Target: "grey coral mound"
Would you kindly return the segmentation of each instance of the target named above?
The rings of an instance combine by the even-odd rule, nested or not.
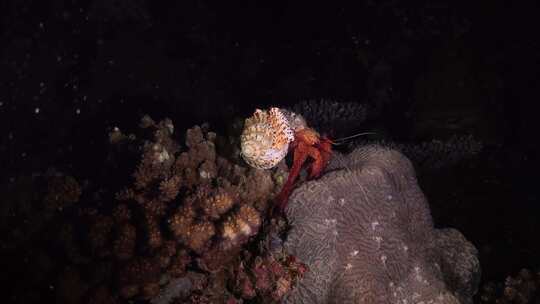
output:
[[[286,299],[287,303],[471,303],[480,279],[480,268],[475,247],[455,229],[435,229],[426,199],[419,187],[410,161],[399,152],[378,146],[369,146],[356,149],[348,155],[335,154],[326,174],[318,180],[307,182],[293,192],[286,213],[292,226],[284,247],[308,266],[309,270],[299,284]]]

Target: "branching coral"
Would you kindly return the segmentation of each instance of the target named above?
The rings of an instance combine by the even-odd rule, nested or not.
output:
[[[376,110],[365,104],[350,102],[339,102],[332,100],[308,100],[297,103],[292,107],[292,111],[300,114],[309,122],[310,126],[319,131],[329,133],[333,138],[347,136],[358,132],[366,121],[368,117],[372,119],[377,115]]]
[[[57,297],[59,301],[79,302],[86,297],[91,302],[139,299],[162,303],[177,301],[192,303],[220,303],[241,300],[227,281],[235,280],[230,273],[245,246],[259,231],[271,199],[278,192],[286,174],[283,165],[271,170],[260,170],[244,167],[231,161],[228,155],[221,154],[216,146],[217,136],[204,125],[187,130],[183,147],[173,139],[174,128],[170,119],[157,122],[146,116],[142,119],[138,135],[125,135],[117,128],[110,133],[111,153],[108,159],[111,168],[129,170],[134,167],[130,182],[116,183],[120,188],[110,189],[102,188],[87,196],[81,196],[81,191],[75,179],[60,175],[49,180],[47,191],[43,192],[43,208],[49,212],[69,212],[76,218],[72,221],[64,221],[59,227],[58,249],[62,249],[70,265],[69,271],[62,269],[59,273]],[[290,278],[286,283],[276,274],[268,284],[279,287],[275,299],[282,297],[295,284],[290,274],[282,273]],[[179,280],[190,283],[181,291],[174,284]],[[68,289],[80,290],[76,298],[69,298]],[[255,295],[260,296],[270,289],[255,289]],[[256,256],[263,253],[256,250],[250,256]]]
[[[354,142],[351,146],[355,147],[359,147],[370,144],[376,144],[400,151],[408,157],[414,163],[417,168],[425,170],[434,170],[443,168],[447,168],[465,160],[470,159],[480,154],[484,148],[482,142],[470,135],[455,135],[446,140],[435,140],[413,144],[396,143],[389,141],[377,141],[373,142],[361,141]]]
[[[482,142],[471,135],[455,134],[447,139],[441,140],[434,140],[417,143],[400,143],[387,140],[366,141],[361,139],[353,140],[349,145],[350,150],[369,144],[376,144],[400,151],[413,161],[417,168],[430,170],[453,166],[461,161],[469,159],[479,154],[484,148]],[[311,126],[323,133],[329,133],[336,137],[346,137],[362,131],[367,121],[377,118],[379,111],[374,107],[367,104],[341,102],[326,100],[309,100],[297,103],[293,107],[293,111],[302,115]]]
[[[45,204],[48,209],[56,210],[61,210],[69,206],[78,201],[81,194],[81,190],[79,185],[77,181],[73,177],[69,176],[57,176],[50,179],[48,183],[48,192],[44,199]]]
[[[185,139],[186,150],[182,150],[171,138],[173,127],[169,120],[156,123],[148,117],[144,117],[140,125],[151,138],[142,142],[126,136],[115,136],[116,142],[127,140],[142,147],[142,157],[133,175],[134,183],[117,194],[118,205],[112,214],[119,226],[113,246],[116,257],[125,261],[122,272],[128,277],[119,281],[124,297],[132,297],[139,294],[147,298],[156,295],[159,276],[139,278],[140,269],[154,270],[158,269],[172,278],[185,275],[187,268],[198,266],[208,271],[217,272],[227,265],[227,257],[232,256],[257,232],[262,222],[261,213],[266,209],[266,203],[277,190],[277,185],[272,177],[273,172],[257,172],[240,168],[217,154],[215,144],[216,134],[197,126],[187,131]],[[152,257],[142,260],[132,253],[134,239]],[[198,263],[189,266],[194,257]]]
[[[130,260],[119,269],[117,280],[120,286],[120,294],[125,298],[131,298],[140,293],[145,298],[150,298],[154,296],[159,292],[160,266],[158,262],[152,258],[138,257]]]
[[[31,177],[24,177],[0,186],[0,192],[4,193],[3,200],[0,209],[0,231],[3,235],[2,246],[5,249],[14,248],[18,246],[33,242],[35,237],[39,237],[43,229],[55,219],[75,207],[81,195],[82,191],[81,187],[74,177],[62,174],[53,169],[49,169],[45,174],[36,174]]]
[[[292,256],[283,254],[280,256],[269,255],[261,256],[246,256],[238,263],[236,267],[230,270],[231,282],[234,291],[243,299],[252,299],[257,297],[270,301],[279,302],[285,295],[291,291],[297,280],[301,278],[307,270],[306,266],[298,261]]]
[[[40,275],[34,277],[35,300],[43,289],[55,296],[58,302],[83,303],[110,303],[141,300],[156,303],[241,303],[249,298],[266,299],[270,302],[278,302],[292,289],[304,271],[301,264],[285,253],[266,250],[259,244],[267,242],[266,233],[260,234],[261,227],[274,227],[273,223],[263,226],[271,200],[279,191],[287,175],[283,163],[271,170],[260,170],[243,166],[237,155],[240,147],[223,147],[229,144],[227,140],[220,139],[204,125],[191,128],[185,134],[184,146],[173,140],[174,128],[170,119],[157,122],[145,116],[136,135],[126,135],[116,128],[110,133],[111,150],[105,170],[110,170],[106,185],[87,180],[83,192],[76,179],[59,174],[48,176],[24,206],[44,213],[32,218],[31,224],[48,223],[46,238],[37,240],[47,245],[37,254],[29,253],[28,259],[41,266],[29,265],[27,269],[37,269]],[[253,285],[253,293],[240,292],[237,284],[244,273]],[[34,302],[28,295],[23,302]],[[238,269],[241,264],[245,265],[245,272]],[[25,239],[33,233],[23,233]],[[9,221],[9,210],[4,217]],[[229,151],[232,156],[221,151]]]

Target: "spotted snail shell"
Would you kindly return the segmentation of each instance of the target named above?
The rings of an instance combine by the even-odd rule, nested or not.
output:
[[[250,166],[261,169],[269,169],[277,165],[287,154],[290,142],[294,141],[294,133],[297,128],[298,118],[295,114],[278,108],[271,108],[268,110],[263,110],[257,109],[252,117],[246,119],[241,139],[241,154],[243,158]]]

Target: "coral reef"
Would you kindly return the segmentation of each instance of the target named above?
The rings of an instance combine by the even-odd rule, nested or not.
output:
[[[73,177],[69,176],[57,176],[49,180],[48,191],[44,199],[47,208],[52,210],[56,209],[61,211],[63,209],[78,201],[81,194],[81,190],[79,185],[77,181]]]
[[[481,153],[484,148],[483,143],[471,135],[454,135],[445,140],[434,140],[411,144],[394,142],[385,140],[373,141],[358,140],[350,144],[351,148],[375,144],[399,151],[409,158],[418,169],[427,170],[435,170],[443,168],[447,168],[457,164],[462,161],[473,158]]]
[[[489,282],[483,285],[479,293],[479,299],[481,303],[513,304],[539,303],[540,299],[540,272],[534,272],[525,268],[521,270],[514,276],[508,276],[504,282],[505,283],[499,283]]]
[[[373,145],[356,149],[349,155],[335,154],[325,175],[317,180],[304,183],[292,195],[286,214],[292,226],[284,246],[288,252],[304,262],[310,270],[296,288],[287,296],[286,303],[323,303],[396,302],[471,303],[480,278],[477,251],[457,230],[450,229],[440,230],[434,229],[427,202],[417,183],[413,167],[408,159],[398,152],[382,147]]]
[[[257,234],[263,220],[261,215],[266,211],[267,203],[281,185],[275,182],[276,171],[263,171],[244,168],[230,162],[216,151],[216,134],[207,130],[207,126],[190,128],[185,135],[185,151],[172,139],[174,128],[170,119],[157,123],[146,115],[141,122],[141,127],[151,139],[141,141],[136,138],[117,133],[111,134],[111,140],[118,144],[128,142],[128,146],[137,143],[142,147],[142,157],[133,176],[134,182],[116,194],[117,205],[109,222],[102,218],[98,222],[102,225],[116,221],[116,232],[112,247],[116,259],[123,261],[117,283],[124,298],[140,297],[147,299],[158,297],[162,285],[168,280],[184,277],[190,269],[211,273],[207,284],[213,284],[250,238]],[[90,237],[101,244],[101,237]],[[215,301],[221,301],[215,294],[210,296]],[[201,289],[201,295],[209,296]],[[132,220],[135,215],[138,221]]]
[[[63,174],[53,169],[51,169],[42,174],[35,174],[31,177],[23,177],[6,184],[0,186],[0,192],[4,193],[4,200],[0,209],[0,230],[3,236],[2,241],[2,248],[8,250],[23,246],[29,245],[38,238],[40,233],[48,224],[66,211],[75,206],[79,199],[82,191],[81,185],[74,177]]]
[[[265,234],[260,234],[271,199],[279,192],[287,172],[282,164],[269,171],[246,167],[233,161],[221,151],[233,151],[240,147],[217,147],[228,143],[209,130],[207,125],[193,127],[185,133],[185,145],[179,145],[173,137],[175,127],[168,118],[157,123],[145,115],[136,134],[123,134],[117,127],[110,134],[111,151],[107,163],[111,180],[124,177],[124,181],[116,181],[109,186],[86,182],[84,191],[75,178],[54,172],[42,177],[21,181],[21,187],[37,186],[26,195],[13,200],[13,205],[27,210],[3,210],[2,216],[6,220],[2,227],[7,232],[14,227],[10,217],[25,212],[32,216],[28,225],[19,225],[12,233],[6,233],[15,249],[28,244],[42,249],[30,253],[23,258],[42,265],[28,265],[28,271],[41,273],[35,279],[34,293],[17,298],[14,302],[32,303],[41,297],[44,290],[53,295],[58,303],[113,303],[129,301],[150,301],[154,303],[239,303],[250,298],[262,299],[271,294],[271,301],[280,301],[303,273],[300,263],[284,252],[274,255],[256,244],[266,242]],[[242,293],[237,287],[243,276],[256,283],[252,293]],[[27,194],[14,185],[14,192]],[[39,234],[37,229],[47,230],[47,234]],[[265,228],[274,227],[270,222]]]
[[[253,256],[249,252],[245,252],[242,259],[240,259],[235,268],[231,269],[230,273],[233,290],[243,299],[253,299],[257,297],[262,300],[279,302],[285,295],[291,291],[297,280],[301,278],[307,270],[306,266],[298,261],[292,256],[284,254],[278,255]]]
[[[412,160],[416,164],[422,168],[437,169],[454,165],[463,160],[472,158],[480,153],[483,148],[482,142],[476,139],[471,135],[454,135],[448,139],[443,141],[439,140],[433,140],[429,142],[424,142],[414,145],[410,145],[403,144],[396,147],[399,150]]]
[[[251,302],[276,303],[291,294],[288,301],[293,302],[311,284],[319,284],[321,292],[348,295],[340,287],[346,276],[334,276],[338,262],[331,260],[321,264],[313,263],[313,257],[296,247],[306,243],[319,244],[305,233],[295,246],[301,224],[340,227],[330,210],[317,210],[330,203],[315,197],[306,204],[305,218],[288,210],[293,228],[284,247],[279,235],[285,230],[280,218],[265,224],[269,203],[282,187],[287,175],[283,162],[271,170],[261,170],[242,166],[237,141],[232,141],[210,132],[207,125],[193,127],[185,133],[184,144],[176,143],[173,123],[166,119],[157,123],[147,116],[142,119],[136,135],[123,133],[117,128],[110,133],[111,150],[105,172],[113,172],[108,180],[115,180],[109,186],[89,181],[79,182],[75,178],[55,171],[13,184],[32,191],[14,190],[25,195],[10,205],[20,209],[3,209],[4,229],[10,245],[45,244],[37,251],[20,258],[33,261],[27,268],[29,272],[40,272],[29,285],[35,291],[19,298],[19,302],[35,303],[43,291],[53,294],[57,301],[71,303],[111,303],[139,300],[155,303],[242,303]],[[456,230],[412,231],[410,236],[393,226],[391,235],[373,236],[383,244],[385,239],[399,239],[407,246],[425,252],[414,259],[420,264],[421,275],[437,283],[434,287],[451,294],[466,303],[476,284],[474,249]],[[366,160],[368,153],[355,152],[347,157],[338,153],[325,176],[321,180],[307,183],[295,192],[295,197],[309,196],[312,186],[324,181],[331,181],[345,166],[356,168],[364,161],[376,168],[389,154],[385,148],[370,152],[379,156]],[[394,281],[395,288],[421,288],[402,278],[413,266],[394,266],[401,261],[385,251],[384,262],[399,270]],[[387,182],[378,182],[372,188],[368,178],[366,186],[375,198],[395,190]],[[432,239],[435,249],[422,247],[411,240],[417,238],[420,233],[427,242]],[[29,218],[12,230],[13,214]],[[424,263],[435,259],[441,271],[430,268]],[[429,215],[427,211],[410,221],[419,222]],[[318,261],[324,261],[327,251],[316,249],[321,254]],[[343,264],[345,268],[358,266],[352,260]],[[382,216],[375,225],[379,229],[385,222]],[[354,239],[361,244],[365,240],[352,238],[343,242],[343,246]],[[321,234],[325,238],[336,240],[338,236]],[[408,222],[401,215],[400,220],[405,228]],[[395,214],[408,214],[397,208]],[[297,292],[294,288],[298,283],[302,287]],[[359,247],[357,260],[363,256]],[[40,230],[48,231],[44,238]],[[410,183],[406,186],[414,188],[416,184]],[[328,212],[323,219],[320,212]],[[401,195],[392,193],[396,199]]]
[[[397,142],[385,139],[367,140],[360,138],[353,140],[347,145],[349,151],[367,145],[376,144],[400,151],[412,161],[418,169],[435,170],[449,167],[476,156],[483,151],[484,147],[483,143],[472,135],[453,134],[445,139],[434,139],[427,141],[412,143]],[[301,114],[315,130],[335,137],[347,137],[365,130],[367,121],[376,119],[379,112],[376,107],[366,104],[347,102],[341,102],[324,100],[308,100],[297,103],[292,107],[294,112]],[[384,131],[379,135],[384,135]]]
[[[351,102],[339,102],[332,100],[320,99],[322,100],[306,100],[295,104],[292,108],[292,112],[302,115],[309,123],[311,127],[320,132],[323,132],[333,137],[342,137],[350,135],[354,133],[358,133],[361,128],[368,118],[374,119],[378,112],[366,104]]]

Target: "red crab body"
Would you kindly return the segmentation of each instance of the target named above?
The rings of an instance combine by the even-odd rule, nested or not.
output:
[[[296,181],[305,162],[311,160],[308,177],[310,179],[319,177],[329,161],[332,153],[332,141],[324,136],[322,137],[314,130],[310,128],[305,128],[295,132],[294,140],[291,144],[289,149],[293,152],[293,164],[289,172],[288,178],[276,200],[275,211],[282,213],[287,205],[289,197],[295,185]]]

